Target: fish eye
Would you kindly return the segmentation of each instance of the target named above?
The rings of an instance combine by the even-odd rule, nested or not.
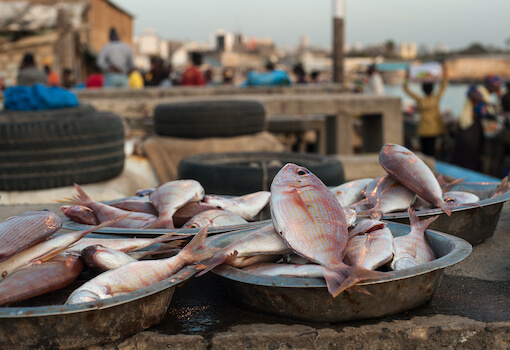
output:
[[[188,227],[191,228],[197,228],[200,227],[196,224],[192,224]]]
[[[308,175],[308,172],[302,168],[301,168],[297,170],[297,174],[301,176]]]

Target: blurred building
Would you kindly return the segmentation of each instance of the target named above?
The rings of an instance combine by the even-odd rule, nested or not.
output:
[[[109,31],[111,27],[115,27],[121,40],[132,45],[133,31],[133,16],[111,1],[105,0],[27,0],[23,1],[13,0],[1,0],[0,5],[0,76],[3,76],[7,85],[11,85],[16,83],[15,79],[19,64],[25,52],[30,52],[34,54],[38,66],[42,68],[43,62],[51,62],[54,69],[60,73],[63,68],[69,68],[73,71],[77,81],[82,81],[92,69],[96,57],[103,45],[109,41]]]
[[[418,53],[418,48],[416,43],[412,42],[404,42],[400,44],[400,57],[405,60],[414,59],[417,57]]]

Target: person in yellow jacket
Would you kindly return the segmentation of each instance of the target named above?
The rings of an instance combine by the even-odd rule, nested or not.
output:
[[[136,69],[132,69],[129,74],[128,77],[128,87],[131,89],[142,89],[144,86],[144,81],[143,77],[140,72]]]
[[[406,73],[406,78],[404,82],[403,88],[406,93],[416,101],[417,107],[420,117],[417,133],[420,138],[421,148],[421,152],[427,155],[436,157],[436,141],[444,132],[444,122],[439,107],[440,100],[448,84],[448,79],[446,66],[443,62],[442,67],[442,81],[439,91],[433,95],[434,83],[430,82],[426,82],[422,83],[422,89],[425,96],[421,96],[410,90],[408,85],[409,77],[409,72]]]

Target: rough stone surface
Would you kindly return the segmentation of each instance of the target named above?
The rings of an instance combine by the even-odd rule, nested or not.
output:
[[[163,349],[186,350],[192,349],[197,350],[206,350],[208,344],[203,337],[195,335],[167,335],[154,332],[145,331],[139,333],[134,336],[127,339],[117,344],[112,344],[101,346],[96,346],[88,348],[90,350],[148,350]]]

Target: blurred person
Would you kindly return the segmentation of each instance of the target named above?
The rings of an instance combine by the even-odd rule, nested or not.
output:
[[[200,67],[202,63],[202,55],[194,52],[191,56],[191,65],[187,68],[185,70],[182,74],[180,85],[187,86],[204,86],[206,83],[205,79],[201,71],[200,72]]]
[[[52,68],[52,64],[53,64],[52,60],[48,58],[46,58],[43,62],[43,68],[45,73],[47,77],[47,84],[50,86],[60,86],[61,84],[60,78],[57,72]]]
[[[375,95],[385,95],[383,79],[378,71],[375,64],[373,64],[368,67],[366,74],[367,75],[366,82],[365,93]]]
[[[310,83],[313,84],[319,84],[320,82],[320,72],[318,71],[312,71],[310,74]]]
[[[96,62],[105,75],[104,87],[127,87],[128,83],[127,75],[134,67],[132,50],[130,46],[119,39],[116,29],[112,27],[109,32],[109,36],[110,42],[104,45],[99,54]]]
[[[22,59],[19,69],[18,73],[17,78],[18,85],[27,86],[32,86],[38,83],[45,85],[47,84],[47,78],[43,71],[37,68],[35,61],[34,55],[31,53],[25,53]]]
[[[144,79],[141,73],[135,68],[133,68],[130,72],[128,78],[128,87],[131,89],[142,89],[144,86]]]
[[[96,88],[94,89],[102,88],[104,85],[104,76],[102,73],[100,68],[94,65],[92,73],[86,78],[85,85],[86,88]]]
[[[211,68],[209,68],[205,70],[203,74],[204,76],[205,82],[206,80],[206,85],[214,85],[215,83],[213,77],[213,72]]]
[[[467,98],[459,119],[457,134],[451,161],[452,164],[476,171],[482,171],[481,155],[483,154],[485,137],[482,120],[494,118],[496,111],[494,107],[491,103],[491,91],[498,92],[499,78],[493,79],[487,76],[482,86],[471,85],[468,89],[466,96]]]
[[[234,73],[232,69],[233,68],[227,67],[223,70],[222,77],[223,75],[223,84],[225,85],[229,85],[233,84]]]
[[[296,84],[306,84],[307,82],[306,77],[306,73],[302,64],[300,63],[297,64],[293,66],[293,72],[296,77]]]
[[[505,94],[502,95],[501,100],[501,105],[503,113],[508,117],[509,115],[510,117],[510,81],[505,82],[506,90]]]
[[[169,86],[168,81],[169,83],[169,69],[165,68],[163,59],[156,57],[152,57],[150,60],[150,70],[145,74],[144,78],[144,82],[145,86],[158,86],[165,85]]]
[[[441,85],[437,94],[433,94],[434,87],[434,83],[430,82],[423,82],[421,86],[424,96],[419,95],[410,90],[409,85],[409,71],[407,71],[403,86],[404,91],[412,98],[416,101],[418,111],[420,115],[420,119],[417,132],[420,138],[421,148],[421,152],[427,155],[432,156],[437,158],[436,149],[436,143],[439,137],[444,134],[445,128],[443,119],[439,107],[440,100],[448,84],[448,79],[446,66],[443,62],[442,67],[442,80]]]
[[[62,72],[62,86],[65,88],[69,89],[74,87],[76,83],[76,81],[73,74],[71,69],[67,68],[64,68]]]

